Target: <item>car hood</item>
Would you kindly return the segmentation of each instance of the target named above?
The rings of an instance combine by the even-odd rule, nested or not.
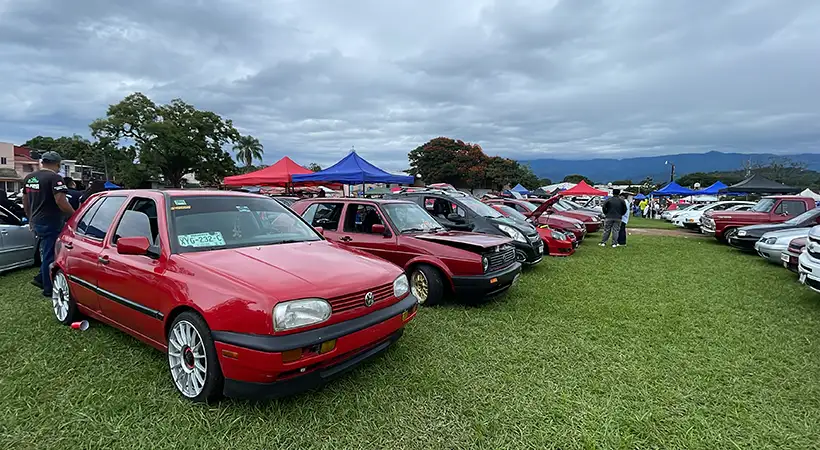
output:
[[[414,238],[445,244],[460,244],[460,246],[465,246],[474,247],[480,249],[485,249],[507,244],[513,241],[509,238],[487,234],[453,231],[448,232],[428,233],[415,235]]]
[[[248,288],[262,295],[279,301],[310,297],[330,298],[345,294],[391,283],[402,273],[401,269],[388,262],[368,254],[348,249],[328,241],[305,242],[188,253],[175,255],[216,275]]]
[[[529,213],[528,217],[538,217],[548,210],[549,208],[560,200],[560,196],[555,195],[547,199],[536,208],[533,212]]]
[[[766,232],[762,237],[765,238],[790,238],[807,237],[809,228],[789,228],[784,230]]]
[[[761,236],[766,233],[797,228],[795,226],[783,223],[769,223],[765,224],[753,225],[743,227],[738,231],[746,231],[747,235],[754,236]],[[804,228],[806,235],[808,234],[808,227]]]

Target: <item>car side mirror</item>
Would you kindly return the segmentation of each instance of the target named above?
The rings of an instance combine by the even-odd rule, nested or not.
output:
[[[324,231],[323,227],[314,227],[315,231],[322,236],[324,236]]]
[[[122,237],[117,240],[117,253],[125,255],[147,255],[151,245],[148,238],[144,236],[134,236],[132,237]]]
[[[385,237],[389,237],[391,235],[390,234],[386,227],[382,224],[373,224],[371,227],[371,232],[374,234],[380,234]]]
[[[816,219],[816,223],[819,224],[820,224],[820,217],[817,217]]]
[[[461,216],[455,213],[452,213],[447,216],[447,219],[455,223],[463,223],[466,221]]]

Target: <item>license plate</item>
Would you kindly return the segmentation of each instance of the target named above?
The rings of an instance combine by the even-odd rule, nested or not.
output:
[[[543,250],[544,250],[543,246],[539,246],[538,251],[539,254],[543,254]]]
[[[781,254],[781,261],[788,263],[790,260],[790,256],[786,254]]]
[[[801,284],[805,284],[806,282],[806,275],[805,273],[801,273],[799,276],[799,281]]]

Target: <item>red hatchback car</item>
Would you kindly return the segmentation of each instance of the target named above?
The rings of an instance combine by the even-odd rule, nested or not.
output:
[[[582,221],[556,212],[549,207],[550,205],[535,204],[529,201],[534,199],[521,200],[506,198],[500,199],[485,199],[484,202],[492,206],[497,205],[501,205],[509,207],[522,214],[530,221],[538,225],[545,225],[558,230],[564,233],[570,233],[574,234],[578,242],[582,242],[587,233],[587,229]]]
[[[545,245],[544,254],[551,256],[569,256],[573,254],[578,245],[578,241],[573,233],[565,233],[551,228],[547,225],[536,225],[536,228]],[[502,214],[506,217],[527,223],[529,221],[524,215],[509,206],[498,204],[490,204],[491,207]]]
[[[120,329],[166,353],[173,384],[184,397],[194,401],[206,401],[222,394],[233,397],[274,397],[306,390],[385,350],[400,337],[405,326],[415,315],[418,300],[410,294],[407,278],[399,268],[371,255],[356,253],[328,241],[287,208],[270,198],[250,194],[202,191],[125,191],[110,191],[90,197],[73,216],[59,237],[52,272],[54,283],[53,307],[57,321],[68,325],[83,314]]]
[[[515,261],[515,252],[510,238],[486,234],[445,230],[425,209],[414,203],[406,201],[341,198],[317,198],[297,202],[291,207],[315,227],[321,227],[326,238],[378,256],[392,262],[405,269],[409,275],[411,291],[421,304],[432,305],[440,302],[447,292],[469,300],[479,300],[496,295],[509,289],[521,272],[521,264]]]

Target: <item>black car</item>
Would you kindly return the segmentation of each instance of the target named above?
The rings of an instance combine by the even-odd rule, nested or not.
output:
[[[415,189],[391,194],[387,198],[400,199],[414,202],[427,210],[436,220],[440,224],[450,230],[458,230],[506,236],[512,238],[514,243],[517,261],[530,266],[538,263],[543,259],[544,246],[539,234],[532,225],[516,221],[505,217],[499,212],[471,196],[463,193],[438,190]]]
[[[729,244],[734,247],[746,251],[755,252],[755,244],[765,233],[775,231],[797,228],[810,228],[820,224],[820,208],[815,208],[784,222],[763,224],[746,226],[738,229],[737,233],[728,240]]]

